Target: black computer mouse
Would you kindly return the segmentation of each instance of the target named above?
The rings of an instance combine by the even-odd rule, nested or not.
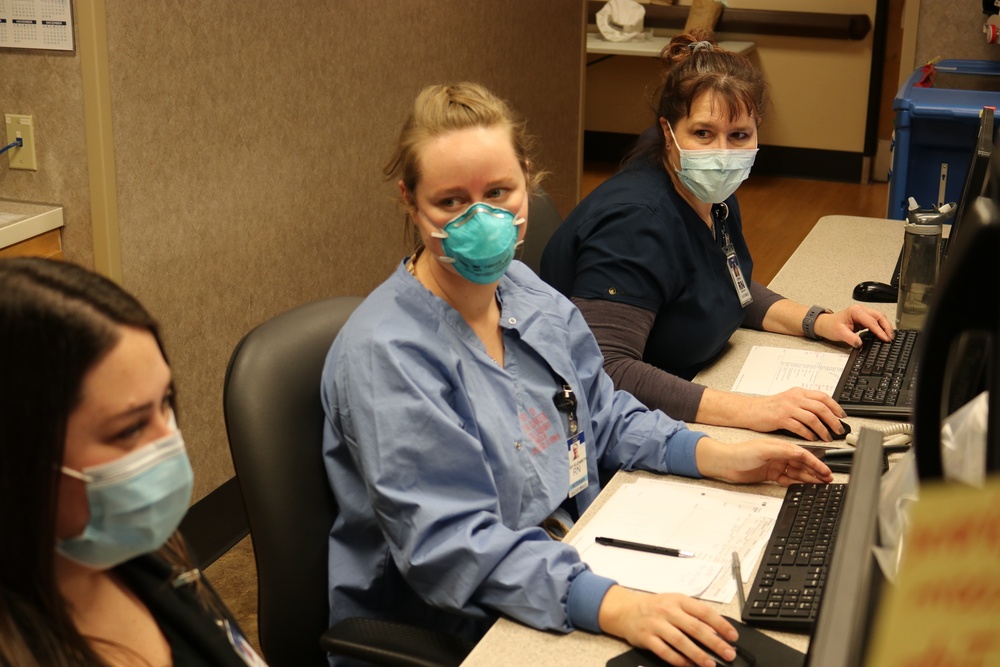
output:
[[[712,650],[694,638],[689,636],[696,645],[707,653],[715,661],[716,667],[750,667],[755,664],[755,660],[748,660],[744,653],[738,645],[733,646],[737,652],[736,657],[731,661],[726,661]]]
[[[840,423],[845,431],[841,434],[830,432],[831,440],[843,440],[851,431],[850,425],[840,419]],[[785,429],[780,429],[772,432],[775,434],[804,439],[801,435]],[[823,440],[817,435],[816,440],[821,441]]]
[[[613,658],[606,663],[607,667],[633,667],[640,665],[647,667],[669,667],[668,663],[662,660],[650,651],[643,649],[632,649],[627,652]],[[759,663],[755,657],[742,650],[738,645],[733,647],[737,650],[736,658],[732,661],[726,661],[696,640],[691,639],[714,660],[716,667],[751,667]]]
[[[853,299],[860,301],[867,302],[890,303],[897,302],[898,298],[898,289],[890,284],[873,281],[865,281],[856,285],[853,291]]]

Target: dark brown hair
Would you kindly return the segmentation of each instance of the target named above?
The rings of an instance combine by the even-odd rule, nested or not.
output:
[[[68,417],[79,403],[84,376],[119,342],[121,325],[150,331],[163,353],[157,323],[136,299],[110,280],[74,264],[38,258],[0,259],[0,533],[7,540],[0,552],[0,665],[104,665],[87,639],[77,632],[55,579],[55,531],[59,485]],[[178,573],[192,567],[179,534],[175,534],[160,552]]]
[[[744,55],[719,48],[710,31],[701,28],[674,37],[661,51],[662,83],[654,97],[655,122],[640,138],[626,158],[625,162],[640,161],[659,164],[666,144],[659,118],[665,118],[673,126],[681,119],[689,116],[694,100],[704,92],[712,92],[733,120],[745,111],[759,124],[767,107],[767,85],[763,75]]]

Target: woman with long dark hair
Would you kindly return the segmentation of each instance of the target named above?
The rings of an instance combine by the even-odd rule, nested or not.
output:
[[[20,666],[199,665],[261,664],[216,596],[192,564],[177,528],[191,500],[192,472],[175,418],[173,381],[155,321],[137,300],[111,281],[76,265],[43,259],[0,259],[0,532],[6,541],[0,551],[0,664]]]

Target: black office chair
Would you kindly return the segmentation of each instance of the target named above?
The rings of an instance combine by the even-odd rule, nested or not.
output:
[[[532,197],[529,203],[528,220],[528,227],[521,250],[519,259],[530,267],[536,274],[540,276],[541,257],[545,247],[554,232],[563,221],[554,203],[546,192],[540,189]]]
[[[225,376],[224,415],[232,458],[249,522],[258,573],[258,628],[262,653],[272,667],[326,666],[326,652],[364,660],[375,664],[414,667],[458,665],[473,646],[467,641],[405,625],[372,619],[348,619],[328,629],[328,536],[337,508],[322,461],[323,412],[320,396],[321,374],[327,352],[338,331],[362,299],[358,297],[336,297],[303,305],[278,315],[249,332],[235,347]]]

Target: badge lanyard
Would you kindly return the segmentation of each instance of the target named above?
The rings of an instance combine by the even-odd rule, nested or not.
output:
[[[726,257],[727,267],[740,301],[741,307],[747,307],[753,300],[743,273],[740,266],[739,260],[726,227],[720,220],[717,220],[723,236],[723,251]]]
[[[587,461],[587,456],[584,432],[580,430],[576,416],[577,401],[571,386],[565,383],[554,398],[556,409],[567,414],[569,433],[567,440],[567,450],[569,466],[569,490],[568,497],[572,498],[589,485]]]
[[[231,623],[226,619],[220,623],[234,649],[243,661],[249,667],[267,667],[267,665],[259,655],[255,651],[239,630]]]

